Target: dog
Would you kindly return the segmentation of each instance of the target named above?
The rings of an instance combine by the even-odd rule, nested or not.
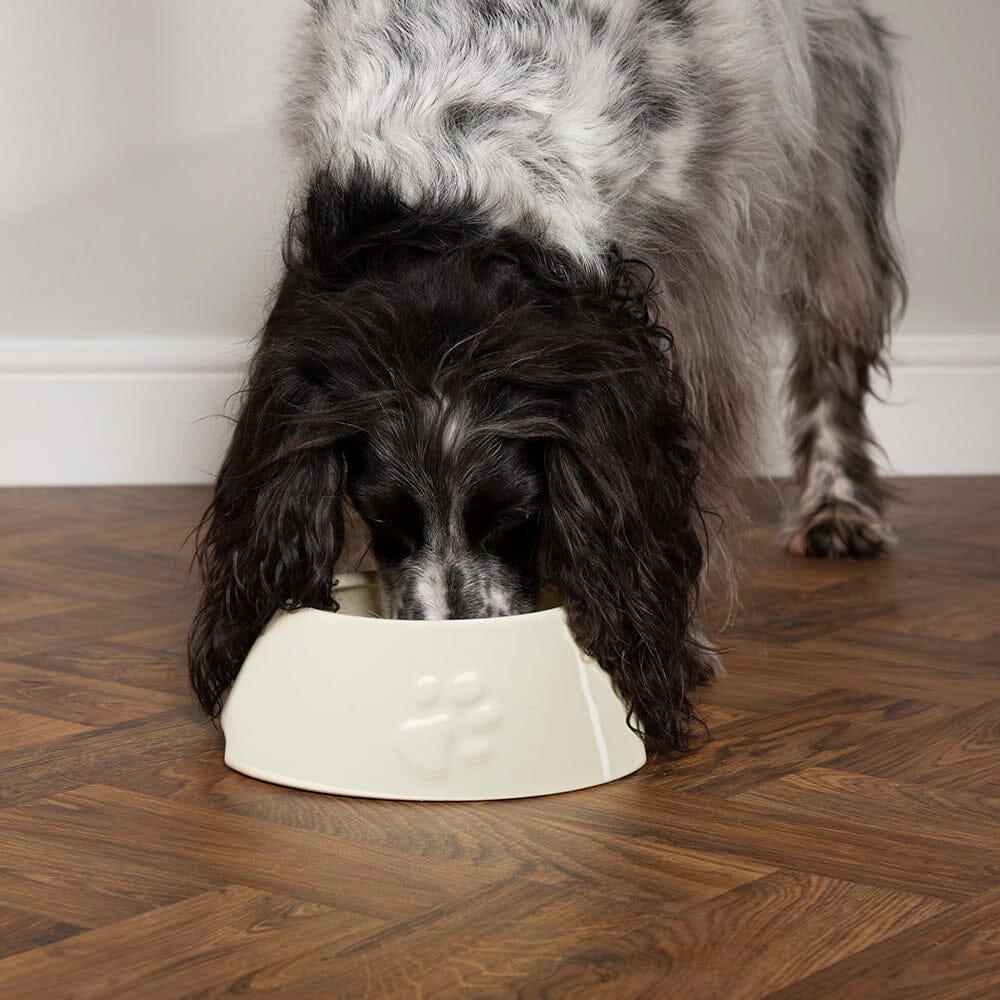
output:
[[[891,34],[856,0],[313,0],[306,14],[288,104],[287,133],[302,170],[284,248],[284,271],[249,370],[235,430],[199,531],[197,557],[204,586],[189,641],[190,680],[202,707],[214,717],[254,638],[278,609],[337,608],[330,591],[351,505],[369,527],[388,618],[441,619],[513,615],[534,609],[542,585],[558,591],[578,644],[607,670],[651,751],[685,749],[695,719],[689,692],[721,669],[698,612],[710,564],[719,565],[725,537],[716,524],[738,510],[732,486],[753,468],[769,336],[787,330],[793,347],[788,382],[797,500],[786,516],[785,545],[806,556],[874,558],[893,544],[863,408],[873,370],[884,369],[888,336],[907,291],[891,220],[901,121]]]

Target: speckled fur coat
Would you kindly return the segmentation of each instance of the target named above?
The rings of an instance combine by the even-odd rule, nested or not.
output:
[[[902,287],[902,276],[886,219],[898,152],[898,104],[887,32],[858,0],[332,0],[312,4],[289,103],[288,132],[308,174],[320,168],[346,172],[361,163],[407,197],[469,202],[485,211],[498,227],[511,224],[559,246],[586,268],[602,268],[609,244],[653,266],[658,281],[660,316],[677,341],[677,355],[704,430],[706,491],[716,504],[734,475],[752,468],[767,336],[791,325],[802,346],[792,376],[793,435],[808,507],[828,493],[847,501],[851,479],[874,541],[888,542],[873,481],[862,455],[865,432],[852,408],[867,389],[850,370],[842,373],[843,400],[834,399],[805,372],[819,342],[833,369],[878,361]],[[812,510],[790,521],[791,543],[805,549]],[[824,459],[811,461],[812,439],[825,440]]]
[[[732,578],[718,523],[738,521],[734,484],[753,468],[769,339],[783,331],[792,344],[788,386],[796,491],[783,536],[791,553],[872,558],[892,545],[863,406],[906,289],[889,222],[899,142],[899,112],[890,35],[860,0],[314,0],[307,9],[288,102],[287,131],[302,170],[285,253],[285,271],[250,370],[240,415],[198,542],[204,591],[189,643],[192,682],[205,710],[216,714],[252,640],[278,608],[334,607],[329,585],[344,543],[344,505],[353,504],[371,532],[387,617],[472,618],[529,612],[542,585],[558,590],[578,644],[608,670],[650,748],[683,748],[693,719],[689,690],[719,669],[700,598],[719,565]]]

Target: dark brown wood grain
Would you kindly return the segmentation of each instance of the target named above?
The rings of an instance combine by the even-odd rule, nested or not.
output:
[[[0,997],[205,997],[262,992],[293,996],[380,997],[920,997],[950,999],[1000,996],[1000,479],[911,480],[908,505],[898,513],[902,550],[887,561],[868,563],[806,561],[785,556],[772,543],[778,513],[773,489],[760,492],[742,612],[727,635],[729,676],[698,695],[712,733],[681,759],[653,762],[630,779],[568,795],[512,802],[422,804],[327,797],[263,784],[225,769],[220,735],[199,715],[187,690],[182,647],[194,600],[188,535],[208,497],[204,487],[0,490]],[[365,538],[356,531],[345,563],[364,558]]]

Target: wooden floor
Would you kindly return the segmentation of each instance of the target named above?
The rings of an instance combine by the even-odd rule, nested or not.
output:
[[[207,494],[198,488],[2,491],[0,503],[0,997],[176,997],[275,991],[293,996],[460,996],[720,998],[1000,997],[1000,479],[913,481],[908,506],[900,511],[901,554],[879,563],[810,562],[784,557],[769,543],[777,505],[768,499],[745,611],[729,635],[728,676],[699,699],[713,734],[689,755],[599,789],[533,800],[479,804],[392,803],[327,797],[269,786],[226,771],[219,735],[199,717],[186,691],[181,651],[192,602],[182,594],[187,557],[175,557]]]

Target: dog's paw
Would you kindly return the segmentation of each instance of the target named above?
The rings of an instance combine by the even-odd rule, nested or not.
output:
[[[816,558],[840,558],[871,559],[887,554],[894,547],[895,539],[890,526],[874,511],[856,504],[830,501],[809,514],[793,518],[785,529],[784,536],[786,550],[791,553]]]
[[[491,732],[502,718],[502,710],[496,702],[486,700],[484,686],[476,671],[465,671],[454,676],[446,684],[434,675],[426,675],[418,681],[414,695],[415,704],[428,713],[410,718],[403,722],[398,731],[399,746],[404,762],[418,773],[443,774],[457,761],[474,764],[484,761],[492,749]]]

